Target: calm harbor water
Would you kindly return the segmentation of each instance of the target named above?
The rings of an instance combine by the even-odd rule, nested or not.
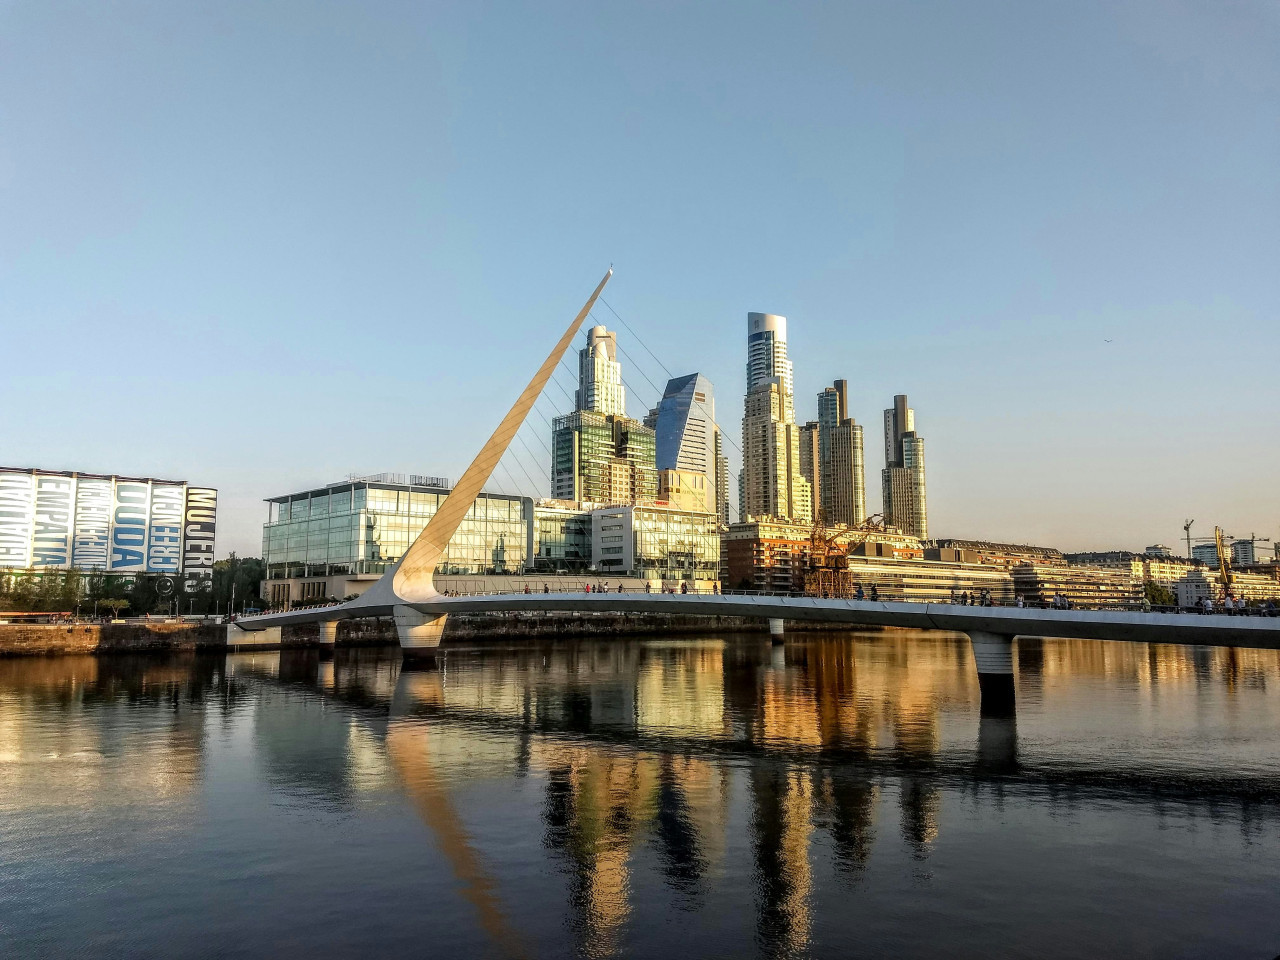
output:
[[[512,956],[1275,957],[1280,944],[1280,654],[1071,641],[1019,641],[1016,719],[982,718],[968,642],[942,633],[798,634],[782,649],[757,636],[470,645],[449,648],[437,669],[401,670],[398,650],[270,653],[215,657],[0,660],[0,955],[26,957],[503,957]]]

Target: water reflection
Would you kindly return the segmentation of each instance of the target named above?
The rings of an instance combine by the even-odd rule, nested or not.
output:
[[[556,902],[574,951],[593,958],[619,955],[652,932],[655,903],[690,931],[728,910],[749,913],[750,941],[762,956],[792,956],[820,950],[820,923],[830,884],[880,889],[897,858],[910,865],[912,883],[935,883],[932,862],[958,820],[957,842],[978,828],[1001,830],[989,813],[1012,803],[1078,817],[1081,803],[1162,821],[1171,814],[1233,826],[1245,843],[1270,842],[1278,812],[1277,706],[1266,693],[1280,672],[1275,652],[1022,640],[1017,650],[1018,718],[981,717],[969,647],[959,638],[903,634],[824,635],[778,648],[752,637],[673,642],[572,642],[452,649],[431,669],[402,670],[394,651],[342,650],[328,660],[304,650],[228,657],[0,660],[0,810],[34,835],[66,828],[66,814],[99,818],[107,808],[162,807],[168,830],[193,817],[209,772],[210,739],[247,744],[236,763],[250,765],[276,803],[355,816],[390,793],[405,799],[430,838],[448,892],[459,896],[486,950],[510,957],[562,952],[554,931],[539,929],[524,901]],[[495,839],[496,822],[477,812],[477,799],[524,826],[536,849]],[[1009,898],[1043,879],[1028,865],[1010,877]],[[7,851],[15,870],[38,871],[35,847]]]

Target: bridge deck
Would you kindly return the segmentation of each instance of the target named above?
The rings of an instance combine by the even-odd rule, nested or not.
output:
[[[1056,610],[761,595],[651,594],[634,593],[535,593],[441,597],[406,605],[430,616],[504,611],[523,612],[547,611],[722,616],[811,621],[850,626],[887,626],[1015,636],[1031,636],[1280,649],[1280,618],[1093,610]],[[236,622],[241,628],[250,630],[308,622],[391,615],[392,606],[362,605],[358,602],[254,617]]]

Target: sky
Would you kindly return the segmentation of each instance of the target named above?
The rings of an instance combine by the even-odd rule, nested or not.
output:
[[[1070,549],[1136,549],[1193,534],[1280,535],[1280,5],[1270,2],[632,4],[0,2],[0,464],[184,479],[220,488],[218,554],[259,555],[266,498],[382,470],[458,477],[611,263],[613,278],[596,319],[619,332],[631,416],[643,416],[667,376],[701,371],[715,383],[718,419],[733,442],[740,432],[748,310],[787,315],[799,420],[816,417],[816,392],[838,377],[850,381],[850,414],[865,426],[869,509],[878,510],[882,409],[906,392],[926,443],[930,535],[1028,542]],[[571,407],[572,377],[563,366],[489,487],[546,496],[550,417]]]

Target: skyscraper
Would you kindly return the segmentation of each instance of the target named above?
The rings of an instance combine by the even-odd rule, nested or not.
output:
[[[752,312],[748,316],[747,394],[762,383],[774,378],[779,379],[787,399],[786,422],[794,423],[793,388],[792,364],[787,355],[787,330],[785,317]]]
[[[604,326],[599,325],[589,329],[587,345],[579,353],[579,386],[576,392],[576,409],[596,412],[607,415],[625,416],[625,390],[621,376],[621,366],[617,360],[616,333],[607,331]]]
[[[886,466],[882,474],[882,490],[885,521],[899,528],[905,533],[923,539],[927,538],[927,509],[925,475],[924,440],[915,433],[914,411],[908,407],[906,395],[897,395],[894,399],[894,407],[884,410],[885,448]]]
[[[787,358],[786,317],[757,313],[748,313],[747,386],[743,423],[743,467],[740,483],[741,496],[740,517],[768,516],[808,523],[813,517],[812,486],[802,473],[800,457],[800,428],[795,424],[791,361]]]
[[[821,433],[818,421],[807,421],[800,429],[800,471],[810,485],[815,517],[823,510],[824,498],[821,475],[822,463],[820,448]],[[823,511],[822,516],[827,516]]]
[[[722,473],[727,472],[727,464],[722,463],[719,430],[715,417],[714,385],[704,376],[696,373],[669,380],[656,408],[651,411],[644,423],[655,430],[657,467],[660,471],[675,470],[700,474],[706,478],[706,502],[699,509],[721,515],[727,523],[727,505],[723,502],[721,489],[727,490],[727,481],[722,478]]]
[[[812,520],[812,489],[800,466],[800,427],[784,419],[790,398],[775,378],[758,386],[746,396],[743,426],[742,516],[747,517],[773,517],[807,524]]]
[[[577,410],[552,420],[552,496],[558,499],[606,504],[633,504],[653,501],[657,496],[656,438],[653,429],[625,416],[625,395],[620,366],[616,359],[616,335],[597,325],[589,331],[587,345],[579,353],[579,383],[575,396]]]
[[[818,419],[819,485],[821,509],[828,523],[842,523],[852,527],[859,524],[866,518],[863,428],[848,416],[847,381],[841,379],[818,394]]]

